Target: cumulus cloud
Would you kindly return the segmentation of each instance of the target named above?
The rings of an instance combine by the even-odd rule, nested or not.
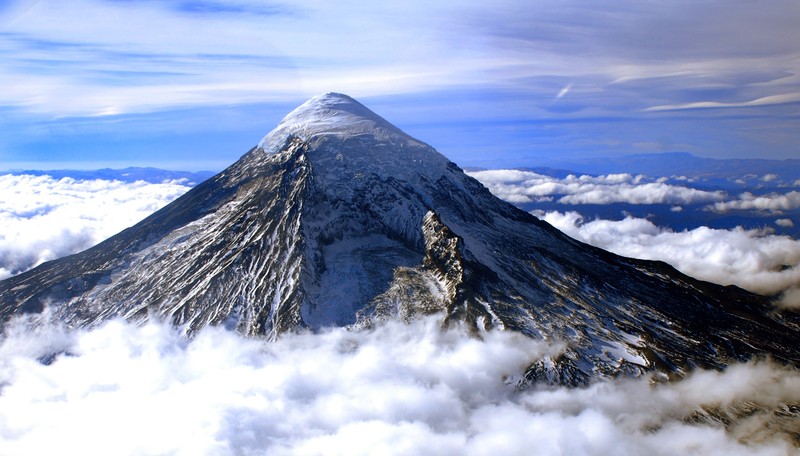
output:
[[[577,212],[563,212],[551,211],[534,213],[552,225],[579,240],[624,256],[666,262],[688,275],[704,280],[726,285],[733,284],[757,293],[773,295],[783,293],[800,286],[800,241],[786,236],[775,235],[763,230],[746,230],[739,227],[729,230],[700,227],[691,230],[675,231],[657,226],[647,219],[630,217],[617,221],[598,219],[587,221]],[[783,303],[789,305],[796,301],[784,298]],[[800,308],[800,298],[795,305]]]
[[[790,228],[794,227],[794,223],[792,219],[784,218],[780,218],[782,219],[777,219],[775,220],[775,224],[782,227]]]
[[[755,195],[749,192],[742,193],[737,200],[718,202],[708,206],[707,209],[712,211],[724,213],[733,210],[753,210],[774,212],[778,212],[786,210],[791,210],[800,208],[800,192],[796,191],[792,191],[785,194],[773,193],[765,195]]]
[[[597,176],[581,175],[582,176],[569,175],[562,179],[520,170],[489,170],[468,173],[473,177],[479,180],[491,191],[499,197],[513,203],[523,203],[554,200],[563,204],[606,204],[617,203],[640,204],[693,204],[720,201],[726,199],[726,193],[719,191],[706,191],[683,186],[670,185],[663,179],[651,180],[641,175],[634,176],[630,174],[613,174]]]
[[[4,195],[0,201],[0,279],[22,272],[43,262],[83,250],[137,222],[187,191],[190,187],[182,181],[172,181],[156,184],[139,181],[131,183],[106,180],[77,180],[70,178],[55,179],[49,176],[15,175],[1,175],[0,180],[0,194]]]
[[[670,184],[668,179],[663,177],[655,179],[643,175],[615,174],[594,176],[586,175],[568,175],[564,179],[521,170],[487,170],[469,173],[497,196],[512,203],[554,202],[571,205],[592,204],[602,205],[615,203],[636,204],[673,204],[673,211],[682,211],[681,205],[691,205],[709,203],[704,210],[722,213],[734,210],[748,210],[778,212],[800,208],[800,192],[792,191],[784,194],[772,193],[761,195],[745,192],[734,198],[723,191],[711,191]],[[762,177],[750,175],[744,177],[767,182],[775,180],[775,174],[768,174]],[[747,180],[738,179],[743,185]]]
[[[0,454],[44,454],[68,452],[87,454],[459,454],[471,455],[506,454],[636,455],[657,454],[785,455],[793,450],[784,433],[762,424],[772,413],[755,413],[730,428],[685,420],[705,408],[728,409],[743,400],[769,409],[797,399],[800,373],[765,364],[732,365],[726,372],[697,372],[674,384],[651,384],[646,380],[596,384],[585,389],[543,388],[518,389],[517,382],[529,363],[552,351],[552,347],[511,332],[491,331],[478,340],[459,329],[441,331],[435,317],[407,325],[391,322],[368,331],[331,330],[317,334],[288,334],[274,342],[248,339],[218,328],[206,328],[190,341],[168,326],[152,323],[140,327],[116,321],[91,331],[68,332],[52,327],[13,327],[0,346]],[[63,353],[43,364],[40,359],[56,350]]]

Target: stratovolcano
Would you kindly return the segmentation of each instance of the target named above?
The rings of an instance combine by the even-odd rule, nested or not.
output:
[[[444,325],[464,324],[476,334],[493,330],[517,331],[533,338],[565,343],[563,355],[536,363],[528,370],[528,379],[577,385],[599,378],[655,372],[668,376],[679,375],[694,367],[720,368],[732,361],[767,356],[796,366],[800,361],[798,317],[775,310],[766,298],[732,287],[724,287],[692,279],[663,263],[624,258],[573,240],[539,219],[499,199],[430,146],[410,137],[347,95],[328,93],[311,99],[287,115],[277,127],[234,164],[138,224],[81,253],[44,264],[0,283],[0,316],[4,322],[16,314],[46,311],[51,317],[72,326],[92,326],[115,317],[133,320],[166,319],[190,334],[208,325],[222,325],[248,335],[273,337],[298,328],[317,330],[331,326],[369,326],[387,318],[410,320],[421,315],[440,314]]]

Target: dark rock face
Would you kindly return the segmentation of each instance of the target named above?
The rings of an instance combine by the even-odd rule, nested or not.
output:
[[[207,325],[224,325],[245,334],[273,336],[293,328],[370,324],[384,318],[412,319],[423,314],[442,313],[445,324],[462,322],[478,333],[493,329],[516,330],[535,338],[566,342],[566,351],[557,359],[546,359],[529,369],[529,380],[577,384],[600,378],[657,371],[671,377],[693,367],[720,367],[733,360],[769,356],[786,363],[800,364],[800,329],[784,315],[774,312],[765,298],[741,290],[697,281],[662,263],[623,258],[576,241],[529,214],[503,202],[430,147],[409,137],[352,99],[335,93],[314,98],[288,115],[280,125],[239,161],[141,222],[87,251],[44,264],[33,270],[0,282],[0,316],[4,322],[14,314],[44,310],[70,325],[87,326],[118,316],[136,321],[163,317],[191,333]]]

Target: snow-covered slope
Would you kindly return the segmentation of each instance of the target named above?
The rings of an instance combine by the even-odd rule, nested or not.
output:
[[[623,258],[572,240],[547,224],[491,195],[483,186],[429,146],[410,137],[351,98],[333,93],[315,97],[295,110],[239,161],[139,224],[85,252],[50,263],[0,283],[0,311],[4,320],[16,313],[39,311],[46,307],[55,316],[73,325],[91,325],[119,315],[128,319],[167,318],[190,333],[207,325],[224,325],[246,334],[273,336],[293,328],[373,324],[385,318],[411,319],[422,314],[441,313],[444,324],[465,324],[477,334],[494,329],[515,330],[535,338],[564,342],[564,354],[530,366],[529,379],[579,385],[594,378],[656,371],[678,376],[691,366],[719,367],[731,360],[767,355],[796,365],[800,360],[796,317],[774,312],[765,299],[735,288],[712,285],[686,277],[664,264]]]

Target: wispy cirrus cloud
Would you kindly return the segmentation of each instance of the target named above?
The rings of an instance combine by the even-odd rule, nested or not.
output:
[[[666,111],[692,109],[725,108],[736,108],[757,106],[774,105],[800,102],[800,93],[793,93],[789,94],[783,94],[768,96],[749,101],[739,102],[700,101],[676,105],[663,105],[646,108],[645,111]]]
[[[622,113],[629,109],[675,109],[709,102],[729,106],[733,97],[752,99],[741,107],[788,102],[786,97],[798,93],[796,24],[800,14],[789,0],[757,6],[716,2],[654,8],[630,1],[605,6],[601,15],[592,3],[576,0],[554,4],[505,0],[488,7],[449,1],[432,5],[421,2],[389,2],[376,7],[353,1],[330,4],[308,1],[287,3],[247,1],[122,1],[80,0],[66,4],[20,0],[0,11],[4,31],[0,49],[6,63],[0,71],[0,80],[19,89],[0,95],[0,104],[60,115],[108,115],[208,104],[291,98],[335,89],[361,96],[425,92],[429,90],[469,86],[509,88],[535,97],[569,93],[581,109],[601,109]],[[713,11],[715,22],[698,21]],[[752,32],[739,33],[743,20]]]
[[[79,160],[85,155],[59,151],[87,151],[99,144],[98,129],[106,146],[120,151],[114,158],[132,164],[161,144],[163,136],[176,134],[164,124],[179,124],[195,153],[207,159],[220,152],[210,145],[224,135],[227,144],[247,133],[257,140],[275,124],[252,119],[278,119],[309,96],[328,91],[349,93],[461,164],[487,167],[535,165],[545,155],[577,156],[684,150],[709,157],[762,155],[783,158],[797,141],[796,110],[786,94],[800,94],[800,38],[797,30],[800,14],[792,0],[776,0],[768,5],[717,0],[699,3],[655,5],[627,0],[602,7],[584,0],[556,2],[504,0],[489,5],[447,1],[435,3],[388,1],[376,6],[353,0],[343,2],[175,1],[78,0],[52,3],[17,0],[0,9],[0,85],[13,89],[0,92],[0,160],[15,163],[28,162],[35,149],[37,162]],[[706,109],[651,110],[647,108],[694,106],[701,102],[736,107],[735,117]],[[242,122],[217,122],[224,117],[248,118],[246,132]],[[181,157],[179,167],[186,168],[193,161]],[[98,151],[85,160],[97,162]]]

